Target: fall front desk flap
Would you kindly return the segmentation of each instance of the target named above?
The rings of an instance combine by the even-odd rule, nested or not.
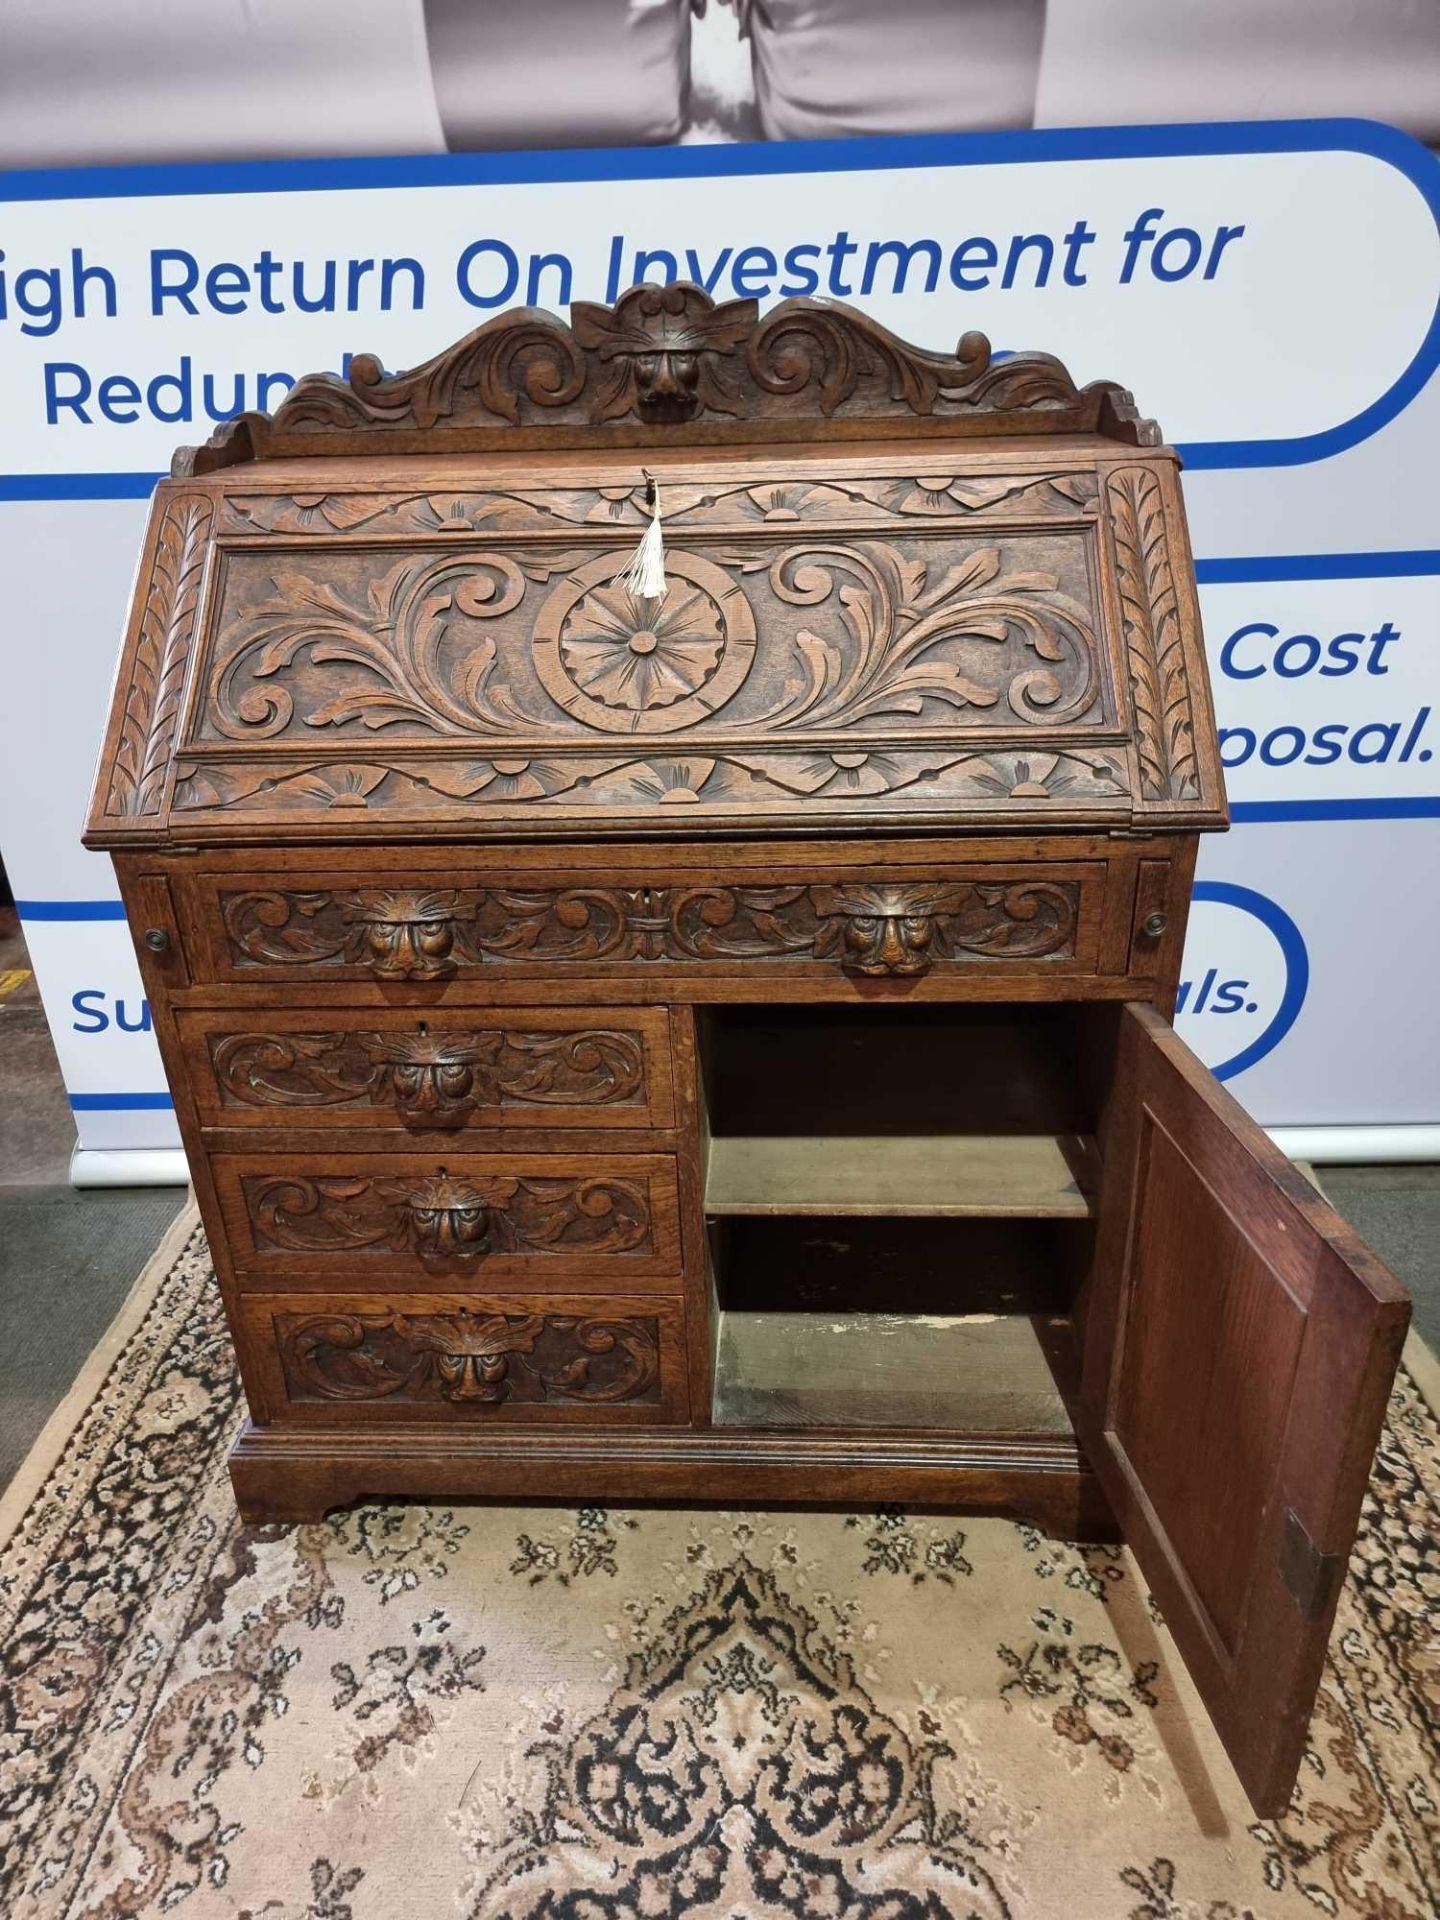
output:
[[[634,288],[612,308],[575,304],[570,325],[532,308],[498,317],[424,367],[389,377],[362,356],[349,377],[309,376],[276,412],[228,421],[205,448],[183,451],[155,498],[90,821],[89,843],[104,846],[284,839],[716,831],[1219,826],[1225,814],[1175,456],[1114,384],[1077,389],[1059,362],[1041,354],[993,359],[983,335],[965,334],[953,355],[910,348],[857,311],[819,301],[713,303],[699,288]],[[666,591],[640,596],[622,578],[650,519],[658,487]]]

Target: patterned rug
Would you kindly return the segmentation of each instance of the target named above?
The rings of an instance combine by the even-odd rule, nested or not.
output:
[[[892,1512],[829,1516],[371,1505],[304,1529],[239,1527],[222,1463],[239,1416],[238,1389],[204,1243],[189,1214],[169,1239],[0,1510],[4,1704],[0,1733],[0,1911],[10,1920],[108,1920],[179,1912],[196,1920],[368,1920],[803,1915],[839,1919],[1233,1920],[1322,1914],[1429,1920],[1440,1908],[1440,1430],[1409,1373],[1398,1384],[1298,1789],[1283,1820],[1255,1821],[1198,1708],[1153,1605],[1123,1553],[1058,1545],[1021,1526]]]

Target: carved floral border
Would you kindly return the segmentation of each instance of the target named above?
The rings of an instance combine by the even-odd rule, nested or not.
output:
[[[663,507],[666,526],[772,527],[822,518],[829,524],[877,519],[890,522],[1003,516],[1082,519],[1094,511],[1099,485],[1092,470],[984,475],[945,472],[943,459],[894,474],[811,480],[780,474],[727,484],[720,480],[665,480]],[[294,494],[235,490],[219,500],[216,530],[219,535],[266,534],[333,539],[347,535],[505,533],[565,527],[642,531],[649,518],[645,484],[638,475],[632,483],[544,489],[489,489],[473,492],[395,492],[364,490]]]
[[[1128,809],[1130,777],[1123,749],[1101,748],[1063,752],[1040,745],[1023,752],[928,749],[802,750],[755,753],[645,753],[617,758],[579,754],[447,759],[326,759],[295,766],[267,759],[257,765],[188,759],[180,764],[172,805],[177,814],[206,811],[327,813],[384,809],[434,817],[443,810],[510,817],[545,812],[553,805],[582,806],[598,815],[645,813],[660,809],[722,815],[786,810],[799,801],[828,811],[864,800],[909,793],[934,800],[1095,808]]]

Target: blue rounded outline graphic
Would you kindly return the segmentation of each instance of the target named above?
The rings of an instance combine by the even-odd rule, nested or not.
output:
[[[1279,1006],[1264,1030],[1248,1045],[1229,1060],[1210,1069],[1218,1080],[1225,1081],[1238,1076],[1274,1050],[1293,1027],[1308,992],[1310,969],[1306,945],[1297,924],[1274,900],[1252,889],[1226,882],[1196,881],[1192,889],[1192,903],[1231,906],[1261,921],[1280,946],[1286,972],[1286,982]]]
[[[161,164],[0,172],[0,202],[282,192],[353,188],[565,183],[587,180],[682,179],[1100,159],[1340,151],[1369,155],[1396,170],[1419,191],[1440,224],[1440,159],[1406,132],[1375,120],[1343,118],[1060,129],[974,134],[932,134],[722,146],[592,149],[347,159]],[[1410,365],[1384,393],[1351,419],[1314,434],[1283,439],[1179,443],[1178,450],[1191,470],[1308,464],[1341,453],[1370,437],[1405,408],[1440,365],[1440,300],[1438,296],[1432,322]],[[49,475],[0,476],[0,498],[147,497],[158,473],[56,474],[54,495],[43,491]]]

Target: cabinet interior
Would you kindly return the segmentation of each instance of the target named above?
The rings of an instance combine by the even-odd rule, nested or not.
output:
[[[1066,1404],[1074,1383],[1072,1309],[1090,1262],[1100,1165],[1106,1045],[1115,1010],[1096,1006],[976,1004],[949,1007],[727,1005],[701,1014],[706,1214],[713,1310],[713,1421],[722,1427],[851,1428],[1054,1435],[1072,1431]]]

